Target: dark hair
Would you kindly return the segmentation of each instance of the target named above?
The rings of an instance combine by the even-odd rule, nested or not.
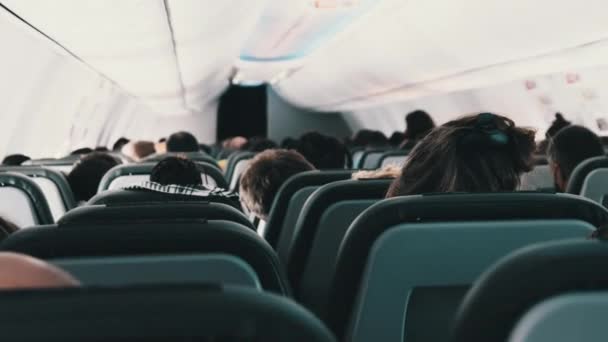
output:
[[[288,137],[283,140],[280,147],[283,149],[296,149],[298,142],[298,140],[290,137]]]
[[[167,152],[199,152],[199,145],[197,139],[190,133],[182,131],[173,134],[168,138],[167,143]]]
[[[275,142],[269,139],[262,137],[251,137],[247,142],[242,148],[242,150],[253,152],[262,152],[266,150],[273,149],[277,148],[278,146]]]
[[[435,128],[435,124],[433,120],[430,115],[426,112],[421,110],[417,110],[406,115],[405,120],[406,124],[405,139],[412,140],[421,140]]]
[[[311,132],[303,135],[296,144],[295,149],[301,154],[312,164],[318,169],[344,169],[349,161],[349,154],[348,150],[344,144],[334,137],[326,136],[316,132]]]
[[[75,150],[70,153],[70,155],[85,155],[94,152],[93,149],[86,147],[84,148],[80,148]]]
[[[110,152],[110,151],[107,147],[101,146],[99,146],[94,149],[95,152]]]
[[[314,170],[314,166],[309,163],[302,155],[295,151],[291,150],[268,150],[257,155],[251,162],[249,166],[242,175],[240,182],[240,193],[242,201],[248,209],[260,218],[264,219],[268,216],[276,194],[280,187],[292,176],[302,172]]]
[[[560,130],[549,142],[547,150],[547,155],[554,163],[558,165],[564,180],[567,181],[576,167],[582,162],[587,159],[605,154],[602,143],[599,137],[589,129],[581,126],[572,125]]]
[[[131,141],[130,140],[126,138],[122,137],[115,142],[112,148],[112,151],[117,152],[121,152],[122,148],[127,144]]]
[[[167,141],[167,138],[163,137],[164,138],[160,138],[158,141],[158,143],[163,143]]]
[[[20,228],[15,224],[7,219],[3,217],[0,217],[0,229],[10,235],[11,234],[17,232]]]
[[[77,162],[67,178],[71,188],[77,201],[87,201],[96,194],[102,178],[110,169],[121,163],[118,160],[109,154],[100,152],[93,152],[83,157]]]
[[[487,113],[477,115],[464,117],[447,123],[435,129],[415,146],[411,152],[400,177],[390,187],[387,197],[429,193],[460,192],[489,192],[514,191],[518,187],[521,174],[530,171],[533,166],[533,153],[535,149],[534,130],[516,127],[513,121],[505,117]]]
[[[152,155],[156,152],[155,145],[153,142],[149,141],[138,141],[134,143],[133,144],[133,152],[136,159],[142,159],[148,156]]]
[[[9,166],[19,166],[23,164],[26,161],[30,160],[31,158],[22,154],[13,154],[5,157],[2,162],[2,165]]]
[[[361,130],[353,137],[352,142],[353,147],[385,147],[389,145],[389,141],[383,133],[379,131],[367,130]]]
[[[389,142],[391,146],[396,147],[400,146],[404,141],[406,136],[403,132],[394,132],[389,139]]]
[[[168,157],[157,163],[157,164],[153,169],[150,175],[150,181],[164,185],[170,185],[193,186],[200,185],[202,184],[201,173],[197,168],[195,163],[193,161],[179,157]]]
[[[559,131],[571,125],[571,122],[567,121],[563,116],[563,115],[559,112],[555,114],[555,119],[552,123],[550,127],[548,129],[546,133],[546,138],[549,139],[556,135]]]

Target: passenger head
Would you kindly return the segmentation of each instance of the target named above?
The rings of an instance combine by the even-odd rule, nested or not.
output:
[[[389,141],[383,133],[379,131],[367,130],[361,130],[353,137],[352,142],[353,147],[376,148],[381,147],[385,147],[389,145]]]
[[[548,129],[546,133],[546,138],[549,139],[556,135],[562,129],[571,125],[571,122],[567,121],[560,112],[555,114],[555,119],[552,123],[550,127]]]
[[[297,148],[298,140],[290,137],[286,138],[281,142],[281,148],[284,149],[290,150],[291,149],[295,149]]]
[[[153,169],[150,175],[150,181],[164,185],[198,186],[202,184],[202,180],[200,171],[197,168],[195,163],[191,160],[179,157],[167,157],[159,162]]]
[[[409,140],[420,140],[423,138],[435,128],[435,124],[433,120],[430,115],[426,112],[421,110],[417,110],[408,114],[407,114],[405,118],[406,126],[405,138]]]
[[[233,137],[225,139],[222,143],[222,147],[225,149],[234,150],[239,150],[244,148],[242,147],[247,144],[248,140],[245,137],[239,136],[235,137]]]
[[[262,137],[254,137],[249,139],[247,143],[241,147],[242,149],[250,152],[262,152],[270,149],[274,149],[279,146],[273,141],[269,139]]]
[[[30,160],[31,158],[22,154],[12,154],[14,155],[9,155],[4,158],[2,162],[2,165],[7,166],[19,166],[23,164],[26,161]]]
[[[124,155],[130,158],[135,161],[140,161],[148,156],[153,155],[156,151],[156,147],[154,143],[147,141],[137,141],[133,142],[130,142],[123,147],[122,152]]]
[[[259,154],[253,159],[241,178],[240,183],[240,195],[243,202],[246,207],[257,216],[262,219],[266,219],[269,213],[276,194],[280,187],[291,177],[302,172],[314,170],[314,166],[307,161],[302,155],[295,151],[291,150],[268,150]]]
[[[458,192],[490,192],[513,191],[518,187],[521,175],[531,170],[533,166],[534,138],[535,134],[534,130],[516,127],[513,121],[505,117],[487,113],[464,117],[447,123],[435,129],[415,146],[409,155],[408,160],[402,170],[401,175],[390,187],[387,197],[431,193]]]
[[[68,181],[77,201],[87,201],[97,193],[98,187],[104,175],[112,168],[118,165],[119,161],[109,154],[98,152],[94,152],[83,157],[78,161],[76,162],[74,167],[68,176]]]
[[[123,147],[130,142],[130,140],[126,138],[122,137],[115,142],[112,148],[112,151],[117,152],[121,152]]]
[[[81,284],[76,279],[66,272],[44,261],[40,260],[21,254],[5,252],[0,252],[0,290],[26,289],[45,288],[53,288],[76,287]]]
[[[579,126],[569,126],[562,129],[550,140],[547,152],[554,178],[556,189],[559,191],[565,191],[571,175],[574,170],[579,164],[587,159],[594,157],[601,156],[605,154],[600,138],[594,133],[585,127]]]
[[[295,149],[313,165],[318,169],[344,169],[348,163],[349,153],[345,145],[335,138],[334,137],[326,136],[316,132],[310,132],[302,136],[297,143]]]
[[[86,147],[84,148],[80,148],[75,150],[70,153],[70,155],[85,155],[93,152],[93,149]]]
[[[199,144],[196,138],[190,133],[182,131],[183,132],[174,133],[168,138],[166,147],[168,152],[199,152]]]
[[[404,142],[405,138],[405,134],[402,132],[394,132],[389,139],[389,144],[392,146],[397,147],[401,145]]]

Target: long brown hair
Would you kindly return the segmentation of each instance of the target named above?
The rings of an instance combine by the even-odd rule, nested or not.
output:
[[[516,127],[513,121],[505,117],[489,113],[483,113],[478,115],[468,116],[447,123],[435,129],[428,135],[412,150],[399,178],[391,186],[386,197],[392,197],[428,193],[457,192],[490,192],[513,191],[518,187],[522,173],[530,171],[533,166],[533,153],[535,149],[534,130]]]

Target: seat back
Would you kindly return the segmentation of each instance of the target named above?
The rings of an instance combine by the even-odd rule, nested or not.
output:
[[[61,218],[58,222],[60,225],[75,224],[88,224],[137,221],[140,222],[148,220],[153,220],[157,222],[185,219],[218,220],[230,221],[240,224],[253,230],[255,229],[250,220],[243,213],[232,207],[221,203],[199,202],[169,202],[165,203],[134,203],[127,205],[88,205],[73,209]]]
[[[606,200],[606,196],[608,193],[608,168],[599,168],[601,169],[596,169],[590,172],[586,178],[581,189],[581,196],[588,198],[596,202],[605,206],[608,204]]]
[[[384,200],[374,205],[362,213],[353,223],[349,229],[340,249],[330,293],[330,301],[327,307],[327,314],[323,313],[331,324],[333,330],[342,336],[353,311],[354,304],[362,282],[363,272],[368,261],[373,245],[383,233],[400,224],[406,224],[501,221],[508,220],[534,221],[539,220],[572,220],[583,221],[597,228],[608,223],[608,210],[589,200],[576,196],[561,194],[535,193],[515,193],[463,194],[445,194],[409,196]]]
[[[367,169],[369,170],[377,168],[378,163],[379,164],[383,154],[388,151],[385,149],[372,149],[370,150],[366,150],[361,157],[358,166],[359,169]]]
[[[581,191],[585,180],[589,174],[593,171],[597,169],[604,168],[608,168],[608,157],[603,156],[597,157],[586,160],[579,164],[573,171],[569,179],[566,191],[568,193],[577,195],[581,194]]]
[[[156,166],[156,163],[142,163],[140,164],[120,165],[113,168],[106,173],[100,183],[98,193],[108,190],[114,190],[138,185],[143,182],[148,181],[153,168]],[[213,188],[216,187],[226,189],[227,185],[220,170],[211,164],[200,162],[195,162],[197,168],[200,172],[203,185]]]
[[[362,158],[365,152],[365,149],[363,148],[358,148],[351,151],[352,157],[352,168],[354,169],[358,169]]]
[[[531,309],[545,300],[560,295],[579,292],[608,291],[608,275],[604,271],[608,265],[608,245],[602,241],[591,241],[583,239],[540,244],[519,250],[505,257],[488,269],[475,283],[466,295],[457,312],[451,341],[486,341],[490,342],[507,341],[517,322]]]
[[[0,250],[18,252],[47,260],[65,258],[122,256],[190,255],[193,254],[225,254],[238,257],[251,266],[258,276],[263,289],[288,295],[289,289],[283,273],[273,249],[250,228],[234,222],[210,219],[195,219],[181,218],[160,220],[146,219],[138,221],[110,221],[106,223],[90,223],[70,222],[47,226],[41,226],[17,232],[0,243]]]
[[[80,156],[72,156],[62,159],[39,159],[26,161],[21,165],[26,166],[34,166],[45,167],[52,170],[62,173],[66,175],[70,173],[74,166],[75,162],[79,160]]]
[[[207,154],[203,152],[182,152],[178,153],[174,152],[170,152],[162,154],[154,154],[143,159],[143,162],[158,162],[168,157],[182,157],[194,161],[207,163],[218,167],[216,160]]]
[[[172,286],[112,288],[96,288],[2,292],[0,296],[0,311],[9,317],[0,323],[0,328],[6,341],[64,341],[68,342],[85,341],[127,342],[146,341],[260,341],[335,342],[334,338],[325,326],[316,318],[298,305],[286,298],[248,288],[213,285],[198,285],[179,287]]]
[[[261,289],[259,278],[253,269],[241,259],[231,255],[211,253],[207,254],[123,257],[73,258],[56,259],[51,262],[67,271],[75,277],[85,286],[121,286],[145,284],[157,285],[162,284],[170,285],[212,283],[242,286]]]
[[[54,222],[52,213],[41,189],[33,180],[28,177],[21,174],[10,172],[0,173],[0,204],[0,216],[22,228],[26,228],[38,224],[49,224]]]
[[[49,206],[55,222],[66,212],[76,206],[76,202],[69,184],[63,173],[48,168],[33,166],[26,166],[6,167],[0,167],[0,172],[14,172],[28,176],[39,186],[43,193]]]
[[[532,220],[515,221],[502,221],[401,224],[390,228],[380,235],[372,245],[358,293],[357,303],[351,317],[352,325],[348,333],[352,341],[368,341],[373,335],[385,341],[426,342],[440,342],[449,340],[451,324],[456,310],[468,288],[482,272],[502,257],[519,248],[539,242],[573,238],[585,239],[595,228],[588,223],[576,220]]]
[[[545,164],[546,165],[538,165],[531,171],[522,175],[520,189],[526,191],[555,191],[554,179],[549,165]]]
[[[313,171],[305,172],[295,175],[286,181],[276,194],[269,216],[268,222],[266,222],[263,236],[268,243],[276,249],[280,239],[283,239],[282,244],[287,244],[292,239],[291,235],[281,233],[290,229],[293,231],[302,208],[308,198],[318,187],[332,182],[349,179],[352,175],[352,171],[344,170],[335,170],[333,171]]]
[[[222,203],[233,207],[240,211],[241,207],[237,197],[227,197],[221,194],[213,194],[211,193],[207,196],[189,195],[168,193],[143,189],[122,189],[120,190],[110,190],[102,192],[96,195],[87,202],[87,205],[131,205],[140,203],[154,203],[158,204],[175,202],[216,203]]]
[[[396,165],[402,167],[406,162],[408,157],[409,151],[390,151],[384,153],[381,157],[378,164],[377,163],[376,168],[382,168],[391,165]]]
[[[255,157],[255,153],[251,152],[238,152],[230,155],[229,157],[225,174],[225,178],[229,185],[229,189],[233,190],[237,189],[241,175],[245,170],[249,164],[250,161]]]
[[[373,204],[384,198],[392,180],[368,180],[358,181],[348,180],[330,183],[321,187],[311,195],[302,209],[301,213],[293,232],[291,244],[287,246],[278,246],[279,259],[287,266],[288,276],[296,297],[303,304],[314,312],[319,312],[326,304],[330,283],[333,273],[338,250],[348,228],[358,215]]]
[[[608,334],[604,327],[605,318],[608,314],[608,293],[603,292],[595,293],[578,293],[559,296],[546,300],[532,308],[519,322],[511,334],[509,342],[559,342],[582,341],[608,341]]]

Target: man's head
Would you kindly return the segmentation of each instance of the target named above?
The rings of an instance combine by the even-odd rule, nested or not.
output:
[[[257,155],[251,162],[249,166],[242,176],[240,183],[240,192],[241,198],[247,208],[257,216],[262,219],[266,219],[269,213],[276,194],[280,187],[291,177],[302,172],[314,170],[314,166],[307,161],[302,155],[297,152],[290,150],[268,150]]]
[[[344,144],[334,137],[326,136],[316,132],[312,132],[303,135],[297,143],[295,149],[300,153],[312,164],[318,169],[344,169],[348,161],[348,150]]]
[[[99,184],[104,175],[112,168],[118,165],[119,161],[109,154],[98,152],[94,152],[85,156],[77,162],[68,176],[68,181],[71,187],[77,201],[87,201],[94,196],[97,192]]]
[[[19,166],[23,164],[26,161],[30,160],[31,158],[22,154],[12,154],[14,155],[9,155],[4,158],[2,162],[2,165],[9,166]]]
[[[159,162],[153,169],[150,176],[150,181],[164,185],[171,185],[192,186],[201,185],[202,183],[201,174],[193,161],[184,158],[176,157],[167,157]]]
[[[126,138],[122,137],[115,142],[112,148],[112,151],[117,152],[121,152],[122,148],[127,144],[131,141],[130,140]]]
[[[173,134],[168,138],[166,146],[167,152],[199,152],[199,144],[196,138],[191,134],[187,132],[182,131]]]
[[[600,138],[590,130],[584,127],[574,125],[562,129],[553,136],[548,145],[547,151],[557,191],[565,191],[571,175],[574,170],[579,164],[587,159],[604,155],[605,153]]]
[[[23,289],[48,288],[75,287],[81,285],[76,279],[66,272],[46,262],[21,254],[2,252],[0,255],[0,290]]]

